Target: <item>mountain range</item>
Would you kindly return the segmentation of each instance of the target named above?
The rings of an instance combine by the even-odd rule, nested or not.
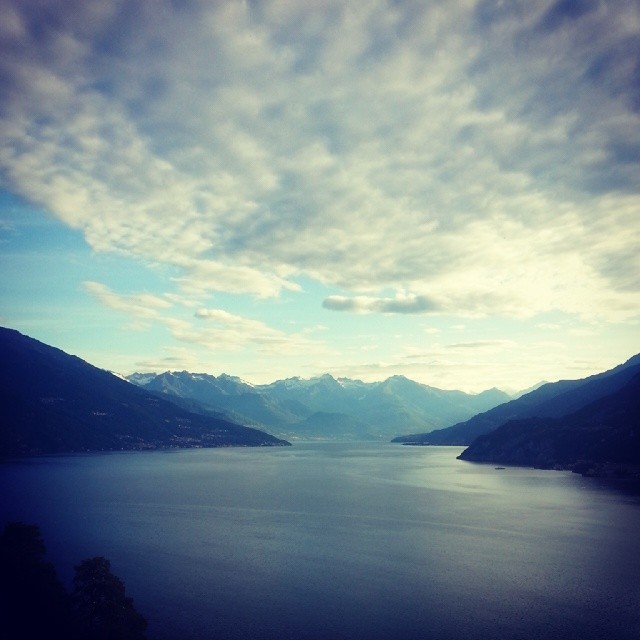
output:
[[[411,428],[427,431],[455,423],[509,400],[509,395],[497,389],[491,389],[478,394],[468,394],[461,391],[442,390],[418,383],[402,376],[394,376],[380,382],[367,383],[346,378],[337,379],[328,374],[308,379],[290,378],[263,385],[253,385],[225,373],[219,376],[184,371],[156,374],[135,373],[126,379],[165,398],[187,404],[191,409],[225,415],[228,419],[261,428],[286,439],[387,440]]]
[[[476,395],[439,390],[396,375],[382,382],[370,383],[325,375],[307,380],[291,378],[264,385],[252,385],[232,376],[168,372],[161,374],[134,374],[127,380],[10,329],[0,328],[0,456],[7,456],[94,451],[223,446],[287,446],[286,435],[296,439],[388,439],[389,434],[411,424],[429,428],[453,422],[453,426],[393,439],[399,443],[419,445],[469,445],[459,456],[462,460],[575,470],[588,475],[625,475],[640,478],[640,354],[611,370],[581,379],[548,383],[510,401],[504,392],[492,389]],[[276,436],[254,427],[270,427]],[[461,414],[473,417],[455,423]]]
[[[620,390],[640,371],[640,353],[613,369],[581,379],[573,380],[563,380],[553,383],[548,383],[515,399],[480,413],[468,419],[439,430],[396,437],[393,441],[407,444],[444,445],[469,445],[480,436],[490,433],[510,421],[534,418],[559,418],[573,413],[596,401]]]
[[[133,450],[178,447],[243,446],[265,446],[290,444],[261,431],[240,425],[224,417],[193,413],[71,355],[7,328],[0,328],[0,455],[5,456],[104,450]]]

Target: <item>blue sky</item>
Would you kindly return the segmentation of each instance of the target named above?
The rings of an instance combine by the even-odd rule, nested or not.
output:
[[[581,377],[611,367],[640,351],[640,9],[636,0],[489,0],[321,2],[284,1],[3,1],[0,11],[0,322],[101,366],[118,372],[180,370],[233,374],[256,384],[290,376],[336,375],[376,381],[398,373],[437,387],[478,391],[493,386],[519,390],[539,381]]]

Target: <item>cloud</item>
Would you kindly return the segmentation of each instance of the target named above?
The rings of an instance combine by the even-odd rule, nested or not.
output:
[[[393,298],[374,298],[362,296],[358,297],[330,296],[323,301],[323,308],[338,311],[349,311],[361,313],[368,313],[372,312],[379,313],[415,314],[436,312],[439,308],[438,304],[426,296],[405,295]]]
[[[173,325],[174,336],[182,340],[210,346],[219,350],[236,349],[251,345],[256,348],[258,352],[266,354],[271,353],[280,355],[309,354],[327,352],[323,344],[308,337],[303,333],[288,333],[272,327],[261,321],[237,315],[222,309],[214,309],[200,308],[194,315],[197,319],[206,322],[206,328],[190,326],[185,323]]]
[[[176,257],[175,264],[182,267],[188,275],[174,278],[175,282],[179,284],[182,289],[193,292],[212,290],[224,291],[230,293],[251,294],[262,298],[275,297],[283,290],[300,291],[299,285],[273,273],[267,273],[251,267],[239,265],[226,265],[217,261],[209,260],[198,260],[184,255],[184,257]]]
[[[516,346],[514,342],[509,340],[481,340],[479,341],[466,342],[450,344],[445,346],[446,349],[463,350],[472,349],[470,350],[485,349],[502,349]]]
[[[637,314],[640,174],[640,89],[637,9],[632,0],[614,2],[469,2],[255,3],[184,3],[144,0],[127,9],[116,1],[60,3],[48,9],[36,1],[4,2],[0,36],[0,167],[5,185],[81,231],[94,250],[123,253],[152,264],[170,265],[185,295],[217,291],[267,298],[299,290],[298,278],[309,278],[349,293],[325,299],[325,308],[371,312],[529,315],[554,309],[585,315],[596,313],[619,320]],[[386,298],[388,291],[412,291],[412,299]]]
[[[144,321],[151,321],[168,329],[177,341],[195,344],[218,351],[234,350],[250,345],[256,346],[262,352],[278,351],[282,354],[298,352],[313,353],[324,349],[323,344],[306,336],[308,332],[288,333],[272,327],[261,321],[234,314],[222,309],[199,308],[193,313],[194,300],[167,293],[161,296],[146,293],[120,294],[101,283],[86,280],[83,284],[84,289],[107,307],[124,313],[135,319],[128,327],[135,326],[138,330],[150,326]],[[203,328],[202,322],[207,323]]]
[[[152,357],[143,357],[134,362],[133,368],[138,372],[163,372],[168,370],[175,371],[185,371],[197,372],[210,370],[211,365],[206,358],[202,358],[202,349],[194,349],[184,346],[170,346],[164,347],[161,352]]]
[[[216,328],[207,330],[209,337],[218,335],[223,343],[232,344],[242,344],[249,342],[266,345],[275,344],[281,344],[287,342],[286,334],[270,327],[261,321],[250,319],[233,314],[221,309],[199,309],[195,314],[196,318],[207,321],[207,323]]]
[[[607,368],[597,361],[587,360],[577,363],[568,350],[566,341],[556,342],[529,340],[479,340],[465,343],[449,343],[415,344],[404,348],[382,360],[374,361],[353,361],[335,370],[335,375],[357,378],[368,381],[379,380],[394,374],[403,374],[410,378],[440,389],[458,389],[470,392],[480,392],[493,386],[514,392],[531,386],[543,380],[549,380],[549,372],[554,370],[556,378],[574,379],[587,376]]]
[[[93,281],[84,281],[83,286],[86,291],[95,297],[103,304],[109,308],[129,314],[138,318],[157,318],[160,313],[168,309],[172,306],[171,302],[161,297],[147,293],[141,293],[125,295],[116,293],[103,284]]]

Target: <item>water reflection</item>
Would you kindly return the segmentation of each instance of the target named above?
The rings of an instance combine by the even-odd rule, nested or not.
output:
[[[3,517],[38,522],[63,575],[84,556],[103,555],[111,558],[114,572],[123,578],[138,607],[151,620],[150,637],[160,640],[176,637],[272,640],[276,638],[440,638],[637,638],[639,630],[640,502],[634,497],[608,490],[602,483],[568,473],[509,468],[504,470],[455,460],[460,448],[420,448],[381,444],[300,444],[283,450],[234,449],[51,458],[0,467],[4,491],[1,507]]]

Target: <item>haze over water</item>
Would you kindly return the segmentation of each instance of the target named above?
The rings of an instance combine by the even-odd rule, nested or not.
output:
[[[150,620],[149,640],[176,638],[245,640],[388,639],[589,638],[634,639],[640,636],[640,498],[611,490],[598,481],[569,473],[475,465],[455,460],[460,448],[420,448],[383,444],[298,444],[290,448],[220,449],[39,458],[0,466],[2,522],[19,519],[40,524],[50,555],[66,582],[81,558],[106,555],[140,611]]]

